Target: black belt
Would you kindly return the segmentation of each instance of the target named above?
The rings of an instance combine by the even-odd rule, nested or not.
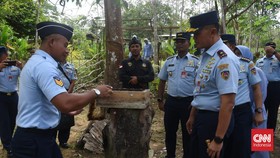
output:
[[[250,109],[251,104],[250,106],[250,102],[245,102],[247,103],[239,104],[240,105],[235,105],[233,110],[235,111],[244,110],[242,109],[247,109],[249,107]]]
[[[219,113],[219,111],[215,111],[207,110],[203,110],[197,109],[197,112],[200,113]]]
[[[15,92],[0,92],[0,96],[1,95],[11,96],[17,93],[17,91],[13,91]]]
[[[18,126],[17,129],[22,131],[27,132],[39,134],[52,134],[57,130],[53,129],[45,129],[31,128],[23,128]]]
[[[280,81],[269,81],[269,83],[276,84],[280,84]]]
[[[174,97],[170,95],[167,96],[173,99],[179,100],[188,99],[193,99],[193,96],[183,97]]]

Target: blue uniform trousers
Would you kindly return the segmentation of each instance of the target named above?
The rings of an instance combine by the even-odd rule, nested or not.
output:
[[[62,155],[60,150],[55,140],[54,135],[55,129],[48,129],[44,130],[33,128],[25,128],[17,127],[14,137],[12,141],[12,149],[14,156],[14,158],[62,158]]]
[[[225,158],[250,158],[251,152],[251,137],[252,121],[253,115],[250,102],[248,102],[234,107],[233,111],[234,123],[234,127],[233,131],[230,136],[228,142],[228,144],[225,150]]]
[[[194,121],[191,137],[191,146],[190,144],[191,150],[190,148],[191,154],[190,158],[209,158],[207,151],[208,146],[207,148],[206,140],[210,140],[211,141],[214,139],[218,123],[218,121],[219,113],[217,112],[205,110],[198,110],[198,111],[195,118],[195,123]],[[233,117],[231,117],[231,121],[226,134],[224,137],[223,146],[223,148],[220,155],[220,158],[227,158],[223,156],[224,150],[224,149],[227,145],[228,138],[233,128]]]
[[[0,92],[0,133],[1,139],[4,149],[7,149],[5,150],[10,151],[11,149],[11,143],[13,132],[15,127],[15,123],[17,112],[18,96],[17,92],[9,93]]]
[[[274,82],[270,82],[268,83],[267,92],[267,96],[264,104],[268,114],[267,123],[267,128],[270,129],[274,129],[275,132],[277,122],[278,110],[280,102],[280,96],[279,98],[280,90],[280,81],[276,81]]]
[[[164,123],[166,135],[165,136],[165,142],[166,146],[167,154],[166,158],[175,158],[176,147],[177,137],[177,133],[179,122],[181,123],[182,135],[183,142],[184,158],[188,158],[190,147],[189,148],[190,140],[190,136],[187,131],[186,128],[186,123],[188,119],[191,107],[190,104],[193,99],[193,97],[173,97],[169,95],[168,94],[164,107],[165,112],[164,113]]]

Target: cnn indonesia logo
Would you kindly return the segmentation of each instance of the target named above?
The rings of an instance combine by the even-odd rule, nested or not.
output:
[[[254,151],[273,151],[274,145],[274,138],[273,129],[252,129],[251,132],[251,150]]]

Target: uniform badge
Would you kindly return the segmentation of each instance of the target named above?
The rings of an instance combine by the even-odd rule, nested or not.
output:
[[[243,64],[241,65],[240,66],[240,72],[246,72],[245,65]]]
[[[208,75],[205,75],[205,81],[209,80],[208,79]]]
[[[251,73],[254,75],[256,75],[256,68],[252,68],[254,69],[251,69]]]
[[[170,72],[172,71],[168,72],[169,77],[172,77],[172,72]]]
[[[225,58],[227,55],[223,50],[219,50],[217,53],[221,60],[224,56]]]
[[[229,78],[230,74],[230,72],[228,71],[224,71],[222,72],[221,73],[221,77],[225,80],[227,80]]]
[[[210,74],[211,72],[211,70],[205,69],[203,69],[202,72],[205,73]]]
[[[241,79],[238,80],[238,85],[241,85],[243,82],[243,80]]]
[[[53,77],[54,80],[57,85],[61,87],[64,85],[62,81],[59,77]]]
[[[254,63],[251,63],[249,66],[250,69],[254,67],[255,66]]]
[[[128,62],[128,66],[131,67],[132,65],[132,63],[130,62]]]
[[[229,64],[222,64],[217,67],[221,70],[226,69],[228,69]]]
[[[194,67],[194,61],[193,60],[189,60],[187,64],[188,66],[193,67]]]
[[[144,63],[143,62],[142,67],[146,68],[144,67],[147,67],[146,63]]]

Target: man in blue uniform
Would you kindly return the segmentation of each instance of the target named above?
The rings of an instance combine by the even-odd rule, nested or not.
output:
[[[236,48],[236,40],[235,35],[231,34],[223,34],[222,33],[221,38],[226,45],[234,52]]]
[[[224,43],[239,57],[240,61],[240,67],[238,87],[238,92],[235,99],[235,106],[233,110],[234,124],[234,128],[232,133],[229,138],[228,145],[225,150],[225,157],[232,158],[238,157],[241,158],[245,158],[250,157],[251,153],[251,138],[252,118],[254,118],[254,122],[257,126],[263,122],[262,111],[261,113],[262,107],[262,95],[260,87],[260,82],[261,80],[257,72],[253,62],[249,59],[242,57],[241,51],[250,51],[248,47],[240,45],[236,46],[235,36],[231,34],[222,34],[221,37]],[[256,105],[256,110],[261,110],[253,116],[252,113],[251,108],[250,91],[250,87],[252,87],[252,92],[254,97],[254,101]]]
[[[42,42],[39,50],[34,53],[25,65],[21,73],[19,90],[20,92],[18,108],[18,113],[16,121],[17,127],[12,142],[12,150],[16,158],[61,158],[62,156],[61,152],[56,143],[54,137],[55,127],[58,125],[60,117],[60,112],[67,113],[81,109],[98,97],[109,97],[112,92],[112,86],[102,85],[96,87],[96,88],[81,94],[71,93],[67,93],[63,82],[59,76],[59,72],[57,62],[65,61],[69,52],[67,47],[73,33],[73,29],[69,26],[54,22],[40,22],[36,27]]]
[[[249,51],[249,47],[238,45],[235,50],[235,54],[240,57],[240,66],[239,81],[239,85],[238,92],[236,96],[235,105],[233,112],[234,116],[234,129],[231,135],[230,134],[229,144],[226,148],[225,153],[225,157],[232,158],[238,157],[241,158],[245,158],[250,157],[251,153],[251,141],[252,117],[256,126],[260,125],[263,121],[262,108],[262,96],[260,84],[261,80],[257,72],[253,62],[249,59],[242,57],[241,51]],[[255,102],[255,110],[256,112],[254,117],[251,108],[251,102]],[[252,88],[252,92],[254,97],[254,101],[250,99],[250,88]]]
[[[252,126],[254,128],[262,129],[266,129],[267,127],[267,114],[265,108],[264,102],[266,98],[267,94],[267,86],[268,82],[266,77],[264,73],[260,68],[256,67],[255,67],[261,79],[260,86],[261,86],[262,98],[262,108],[261,110],[257,109],[259,110],[256,109],[256,104],[254,101],[255,96],[253,95],[253,91],[251,87],[250,90],[250,96],[252,103],[251,101],[252,108],[251,106],[254,116],[257,117],[257,114],[255,113],[260,113],[262,116],[264,120],[264,122],[260,124],[256,125],[256,123],[253,123]],[[251,154],[251,158],[269,158],[269,151],[256,151]],[[248,49],[238,48],[242,54],[242,56],[251,60],[253,60],[253,56],[252,52]]]
[[[278,110],[280,102],[279,96],[280,92],[280,54],[275,50],[277,45],[273,42],[267,42],[264,49],[266,53],[267,54],[256,62],[256,66],[263,70],[268,80],[267,95],[267,97],[265,101],[265,106],[268,113],[267,128],[272,129],[275,131],[276,127],[278,114]]]
[[[175,155],[176,147],[177,133],[179,122],[181,123],[182,135],[183,142],[184,158],[188,158],[190,153],[190,136],[186,129],[186,122],[188,118],[191,108],[190,104],[193,99],[194,81],[195,72],[197,67],[198,62],[198,58],[193,55],[189,54],[188,51],[190,44],[189,42],[190,38],[190,33],[184,32],[180,32],[176,34],[175,42],[176,48],[178,54],[167,58],[167,59],[159,74],[160,82],[158,88],[158,105],[160,109],[164,111],[164,123],[166,135],[165,136],[165,141],[167,152],[166,158],[174,158],[177,156]],[[166,81],[168,82],[167,97],[166,101],[164,103],[163,98],[165,89]]]
[[[232,128],[232,110],[235,104],[235,94],[237,93],[238,85],[239,61],[237,57],[223,42],[220,38],[219,33],[218,15],[216,11],[212,11],[210,12],[204,13],[190,18],[190,25],[191,27],[188,31],[194,32],[194,38],[196,43],[196,47],[205,49],[201,56],[201,63],[196,73],[195,83],[194,98],[191,104],[192,108],[190,116],[187,125],[188,132],[191,133],[191,158],[198,158],[222,157],[222,152],[223,146],[226,146],[226,141],[223,140],[227,138],[227,134]]]
[[[75,125],[74,115],[69,114],[61,113],[61,118],[58,126],[57,127],[57,132],[55,132],[55,138],[57,134],[57,136],[59,141],[59,146],[66,149],[70,147],[69,146],[67,142],[69,138],[70,134],[71,127]],[[68,93],[72,93],[74,88],[75,82],[77,79],[77,75],[75,70],[74,65],[66,61],[59,63],[58,67],[60,71],[60,75],[62,80],[64,84],[64,86]],[[81,112],[82,110],[78,111]]]
[[[145,46],[144,44],[143,54],[143,58],[147,60],[151,60],[153,56],[153,50],[151,42],[146,38],[144,40]]]
[[[154,73],[152,65],[150,61],[148,60],[142,59],[140,53],[142,49],[142,45],[140,41],[139,41],[136,36],[134,39],[133,37],[129,44],[129,49],[132,54],[132,56],[128,59],[123,60],[119,68],[119,76],[121,83],[122,81],[123,88],[136,89],[149,89],[149,82],[153,81],[154,79]]]
[[[6,47],[2,46],[0,46],[0,131],[1,141],[3,145],[4,148],[7,152],[8,157],[12,157],[11,144],[12,137],[15,126],[15,123],[17,112],[18,96],[17,91],[18,79],[20,75],[22,64],[18,61],[17,60],[14,64],[16,65],[9,65],[7,62],[8,55],[8,51]]]

